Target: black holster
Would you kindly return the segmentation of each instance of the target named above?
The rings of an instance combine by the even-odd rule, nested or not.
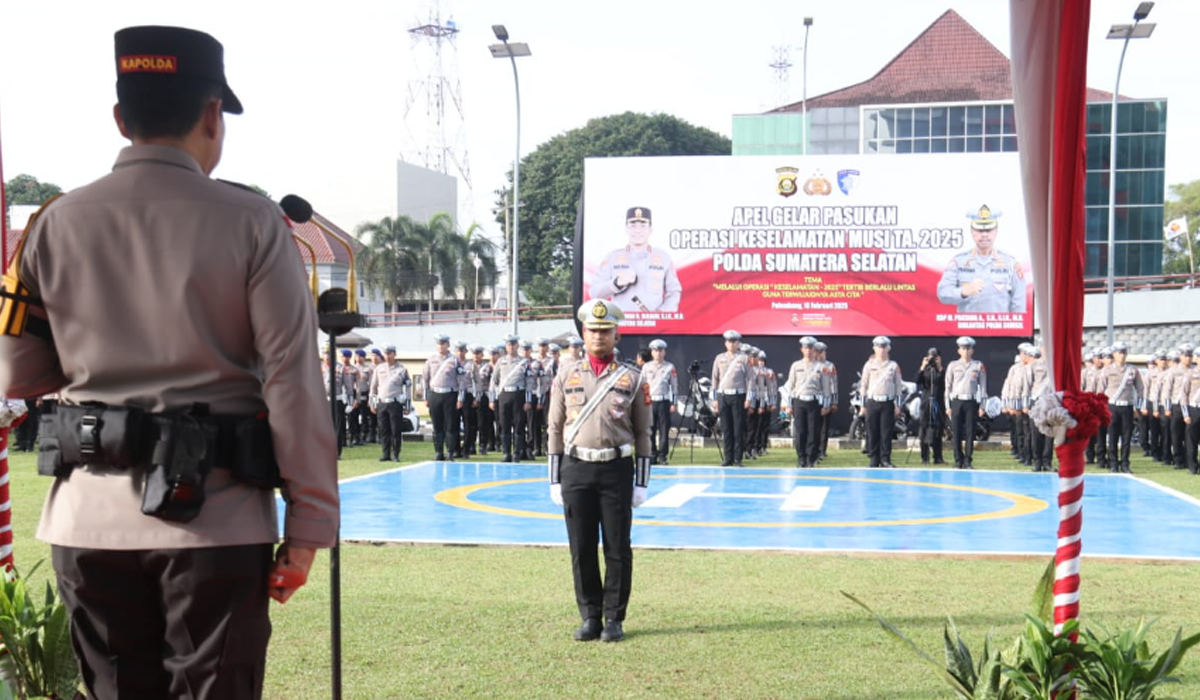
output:
[[[206,477],[215,465],[228,466],[236,480],[260,488],[273,488],[282,485],[267,416],[211,416],[202,411],[187,413],[148,414],[140,409],[93,404],[82,406],[61,406],[55,414],[42,415],[38,473],[68,479],[73,468],[84,464],[116,470],[143,469],[145,473],[142,512],[166,520],[186,522],[197,516],[204,502]]]

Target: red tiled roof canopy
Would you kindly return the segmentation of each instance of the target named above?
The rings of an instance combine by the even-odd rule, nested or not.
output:
[[[856,107],[860,105],[990,101],[1005,101],[1013,99],[1010,60],[951,8],[943,14],[873,77],[864,82],[807,99],[807,108]],[[1088,88],[1087,97],[1088,102],[1112,100],[1112,93]],[[797,102],[774,109],[768,113],[801,112],[803,102]]]
[[[349,261],[345,246],[341,245],[314,223],[310,221],[302,224],[293,224],[294,232],[313,247],[316,253],[317,263],[335,263],[343,265],[347,265]],[[322,225],[333,231],[344,240],[349,241],[356,256],[362,248],[361,244],[352,236],[321,215],[314,212],[313,219],[319,220]],[[310,262],[310,254],[307,248],[297,243],[301,258],[306,263]]]

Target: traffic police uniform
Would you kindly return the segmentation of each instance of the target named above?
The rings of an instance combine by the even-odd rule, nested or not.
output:
[[[761,369],[757,360],[758,349],[752,345],[743,343],[739,350],[746,358],[748,373],[747,379],[748,387],[747,395],[755,397],[749,403],[746,416],[746,424],[743,443],[743,459],[756,459],[756,442],[762,416],[760,400],[762,396],[760,392],[762,384],[760,379]]]
[[[157,423],[188,413],[201,424],[241,422],[266,414],[283,491],[285,544],[299,549],[329,547],[336,542],[339,517],[335,434],[318,367],[316,312],[291,234],[279,207],[258,195],[211,179],[190,151],[171,145],[149,145],[135,136],[135,144],[122,150],[110,175],[49,202],[29,224],[3,282],[7,296],[0,305],[0,393],[13,398],[61,392],[60,418],[85,405],[112,418],[124,409],[141,409]],[[268,589],[276,585],[272,551],[279,538],[275,490],[238,481],[220,449],[202,484],[203,507],[186,523],[143,514],[143,489],[158,468],[84,460],[49,488],[36,536],[51,545],[58,586],[70,618],[72,639],[88,698],[186,697],[196,700],[260,698],[269,635]],[[242,107],[224,81],[222,46],[208,34],[173,27],[136,27],[116,33],[117,89],[123,106],[129,90],[168,94],[176,85],[200,78],[215,84],[225,112],[240,113]],[[104,439],[120,425],[90,425]],[[148,437],[126,426],[131,442]]]
[[[449,337],[444,334],[436,334],[435,339],[439,346],[439,352],[428,358],[424,366],[423,375],[427,406],[431,415],[436,460],[444,462],[447,458],[445,447],[453,454],[458,441],[458,424],[456,411],[462,407],[466,391],[466,370],[459,358],[449,352]]]
[[[742,465],[742,455],[745,437],[746,421],[746,410],[754,398],[752,387],[749,383],[750,369],[745,355],[737,351],[727,352],[717,355],[714,360],[711,380],[712,398],[718,412],[723,436],[724,458],[721,466]],[[722,337],[727,341],[741,341],[741,335],[737,331],[729,330]]]
[[[494,439],[494,425],[491,409],[492,401],[490,395],[491,374],[493,370],[493,364],[484,357],[484,346],[475,344],[472,349],[474,357],[473,364],[474,370],[472,378],[475,394],[475,402],[470,410],[474,413],[474,421],[477,431],[477,440],[468,437],[468,451],[475,449],[477,443],[479,455],[487,455],[492,446]]]
[[[610,253],[602,260],[589,288],[591,298],[610,298],[624,311],[678,312],[682,289],[671,256],[665,251],[655,249],[647,245],[643,251],[629,245]],[[651,210],[644,207],[632,207],[627,211],[626,224],[643,223],[647,225],[651,224]]]
[[[545,369],[539,359],[532,355],[533,342],[529,340],[522,340],[521,345],[522,356],[527,362],[527,367],[530,374],[526,412],[526,422],[525,451],[520,455],[520,459],[530,460],[538,456],[543,456],[540,443],[540,435],[543,428],[545,416],[541,402],[542,383],[545,375]]]
[[[334,394],[330,394],[329,376],[330,372],[328,357],[322,365],[322,380],[326,387],[326,399],[336,406],[332,411],[336,418],[335,428],[337,435],[337,454],[339,458],[346,443],[347,433],[347,419],[346,409],[352,400],[356,389],[356,381],[352,373],[353,367],[338,363],[334,364],[333,372],[334,376]]]
[[[1185,411],[1191,381],[1190,376],[1196,368],[1193,362],[1194,346],[1186,343],[1179,346],[1178,351],[1180,358],[1179,364],[1170,371],[1170,408],[1172,453],[1176,469],[1190,468],[1195,459],[1187,445],[1187,423],[1184,418],[1195,412]]]
[[[820,430],[823,412],[830,404],[830,375],[826,373],[825,364],[813,357],[795,361],[791,366],[784,390],[791,404],[793,444],[797,457],[797,467],[806,468],[815,466],[820,452]],[[803,336],[799,341],[802,349],[815,356],[816,339],[810,336]]]
[[[860,375],[860,385],[863,389],[864,412],[866,417],[866,441],[870,467],[893,467],[891,460],[891,450],[892,434],[898,412],[896,403],[902,394],[903,388],[901,371],[898,364],[891,360],[880,360],[874,356],[866,362]],[[873,347],[890,347],[890,339],[884,336],[878,336],[873,339]]]
[[[650,388],[652,424],[651,433],[652,458],[655,463],[666,465],[669,449],[669,435],[671,420],[671,409],[676,400],[678,389],[677,371],[674,365],[665,360],[652,360],[643,366],[641,372],[643,380]],[[666,350],[668,344],[659,338],[649,343],[650,350]]]
[[[477,367],[473,356],[467,357],[468,343],[459,339],[454,346],[460,362],[464,368],[464,377],[463,381],[465,388],[461,408],[456,410],[457,419],[461,425],[460,441],[456,445],[454,457],[463,457],[476,454],[476,442],[478,435],[478,426],[476,421],[479,390],[476,383]]]
[[[650,415],[651,393],[635,367],[617,362],[614,358],[593,358],[589,356],[558,373],[552,389],[548,431],[551,496],[562,504],[569,538],[577,604],[584,623],[575,634],[577,640],[617,641],[623,637],[622,623],[625,618],[631,588],[632,552],[630,541],[632,509],[645,500],[651,469]],[[616,304],[597,299],[584,304],[577,315],[587,329],[616,328],[624,316]],[[601,532],[606,566],[602,586],[596,546]],[[600,620],[608,622],[601,631]]]
[[[523,458],[526,450],[525,420],[526,409],[529,405],[531,389],[535,377],[529,366],[530,360],[516,355],[516,349],[520,341],[516,335],[511,335],[506,338],[506,348],[510,351],[496,362],[492,377],[492,391],[497,397],[500,420],[501,447],[504,454],[503,462],[514,462],[514,449],[518,461]]]
[[[1026,287],[1023,270],[1016,258],[993,247],[990,255],[980,255],[975,247],[952,258],[941,278],[937,288],[938,297],[941,303],[955,305],[959,313],[1022,313],[1026,312]],[[972,219],[971,228],[976,231],[993,231],[997,229],[999,212],[993,212],[985,205],[976,213],[968,216]],[[970,296],[964,296],[963,287],[977,281],[982,282],[982,290]]]
[[[778,377],[774,370],[766,366],[767,353],[760,349],[757,354],[758,360],[758,383],[755,394],[762,414],[757,433],[751,447],[760,456],[765,455],[768,445],[770,428],[778,407]]]
[[[819,459],[824,459],[827,454],[827,447],[833,414],[837,412],[839,404],[838,379],[836,364],[826,358],[827,345],[819,340],[814,346],[818,359],[826,364],[824,371],[830,376],[829,385],[831,392],[828,410],[823,417],[821,429]]]
[[[1144,407],[1145,389],[1141,375],[1137,368],[1123,362],[1128,352],[1128,346],[1122,342],[1117,342],[1112,349],[1113,353],[1121,356],[1122,363],[1115,362],[1106,368],[1101,375],[1102,391],[1108,398],[1110,413],[1112,417],[1109,434],[1108,453],[1110,457],[1110,469],[1114,472],[1130,472],[1129,457],[1135,411],[1139,412]]]
[[[972,469],[975,420],[986,397],[986,370],[982,362],[973,359],[967,360],[960,358],[947,365],[945,381],[945,402],[951,423],[956,468]],[[957,341],[957,347],[973,349],[976,343],[972,337],[962,336]]]
[[[1025,368],[1021,358],[1023,353],[1024,343],[1018,349],[1018,353],[1009,369],[1000,395],[1005,410],[1011,418],[1010,453],[1015,459],[1023,462],[1023,452],[1021,448],[1023,440],[1022,434],[1024,427],[1022,417],[1024,408],[1022,392],[1020,390],[1025,374]]]
[[[367,351],[358,348],[355,359],[357,375],[355,393],[357,401],[355,409],[351,416],[351,423],[354,445],[362,445],[372,439],[371,419],[372,415],[369,408],[370,381],[373,368],[369,364],[367,360]]]
[[[543,337],[538,339],[539,354],[534,358],[539,370],[539,375],[535,395],[534,411],[537,422],[531,441],[535,452],[534,457],[545,457],[547,406],[547,400],[558,364],[557,359],[549,354],[550,343],[548,339]]]
[[[1182,429],[1182,447],[1184,451],[1182,463],[1192,474],[1200,473],[1200,465],[1197,460],[1197,448],[1200,443],[1200,365],[1193,363],[1177,375],[1174,387],[1175,397],[1179,399],[1182,418],[1180,425]],[[1191,349],[1192,345],[1186,345],[1180,349]],[[1177,463],[1181,460],[1176,456]]]
[[[1159,431],[1157,398],[1160,380],[1163,370],[1158,363],[1166,360],[1166,351],[1160,348],[1155,353],[1143,377],[1146,391],[1145,400],[1142,410],[1138,416],[1143,452],[1143,456],[1159,460],[1161,456],[1160,432]]]
[[[394,358],[396,347],[388,344],[385,348],[385,353],[393,356],[390,362],[386,360],[375,367],[370,384],[371,401],[375,405],[378,424],[378,435],[382,450],[380,461],[389,461],[394,458],[398,460],[402,445],[404,411],[411,401],[411,378],[406,367]]]
[[[1047,365],[1041,355],[1040,349],[1034,347],[1029,349],[1034,361],[1029,365],[1031,382],[1030,391],[1030,406],[1036,405],[1048,388],[1051,379]],[[1053,439],[1046,436],[1032,424],[1032,417],[1028,424],[1031,431],[1032,439],[1032,455],[1035,471],[1051,471],[1053,466]]]

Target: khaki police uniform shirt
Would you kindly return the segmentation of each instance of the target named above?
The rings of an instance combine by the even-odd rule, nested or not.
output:
[[[355,366],[357,370],[356,391],[356,397],[358,401],[367,401],[370,395],[370,388],[374,367],[365,363],[361,363]]]
[[[476,385],[477,389],[476,400],[485,395],[490,399],[494,399],[495,397],[491,387],[494,368],[494,363],[489,360],[482,360],[477,363]]]
[[[953,399],[963,400],[963,395],[982,404],[986,399],[986,370],[982,362],[975,360],[965,361],[960,358],[951,362],[946,368],[945,381],[945,407],[949,408]]]
[[[375,367],[370,386],[370,394],[379,398],[382,403],[399,402],[406,402],[410,399],[409,390],[411,386],[411,379],[407,369],[401,362],[397,361],[390,365],[384,362]]]
[[[1173,366],[1169,364],[1160,371],[1157,388],[1155,395],[1156,404],[1160,413],[1164,413],[1170,409],[1173,376],[1172,375]]]
[[[726,352],[718,355],[714,360],[711,383],[713,393],[712,400],[717,401],[722,394],[746,394],[745,401],[754,401],[753,388],[750,383],[751,375],[747,356],[742,353],[732,353]]]
[[[1101,377],[1102,391],[1108,398],[1109,402],[1118,405],[1129,405],[1140,409],[1145,396],[1145,388],[1140,372],[1134,367],[1128,364],[1120,367],[1115,363],[1105,369]]]
[[[888,400],[898,400],[902,395],[903,388],[901,371],[897,363],[891,360],[881,361],[873,356],[865,363],[861,374],[860,387],[863,387],[863,398],[873,400],[879,397],[884,397]]]
[[[174,147],[142,145],[122,149],[111,174],[58,199],[46,208],[28,233],[19,265],[20,279],[44,302],[56,344],[30,335],[0,338],[0,391],[9,396],[34,396],[60,389],[64,404],[95,401],[165,413],[205,403],[213,414],[251,416],[267,411],[283,485],[285,537],[302,547],[331,546],[336,540],[339,518],[336,439],[318,368],[316,313],[298,252],[279,207],[256,194],[208,178],[190,155]],[[114,550],[191,548],[277,542],[276,493],[236,482],[227,469],[214,469],[207,479],[205,507],[190,523],[169,522],[141,513],[141,470],[121,473],[82,466],[50,487],[36,536],[54,545]]]
[[[833,375],[827,363],[816,360],[802,360],[795,361],[789,370],[789,375],[784,387],[786,393],[790,399],[796,399],[805,401],[815,400],[821,403],[823,407],[828,407],[832,400],[832,393],[831,386],[833,379]]]
[[[429,401],[434,393],[454,393],[457,401],[462,401],[466,390],[467,380],[465,367],[458,357],[450,353],[444,355],[436,353],[426,360],[423,371],[423,376],[425,391],[425,400]]]
[[[1160,381],[1162,372],[1153,361],[1148,368],[1144,376],[1145,390],[1145,400],[1143,409],[1151,412],[1157,410],[1157,400]]]
[[[547,428],[549,454],[564,454],[566,435],[591,399],[608,380],[619,372],[624,372],[580,425],[572,443],[576,447],[599,449],[632,444],[637,457],[651,457],[650,428],[651,423],[649,387],[644,384],[637,368],[611,361],[599,376],[594,373],[590,361],[585,359],[560,372],[555,379],[551,394]]]
[[[1186,407],[1185,414],[1195,417],[1196,409],[1200,407],[1200,366],[1194,363],[1189,367],[1185,369],[1181,367],[1182,371],[1177,375],[1174,390],[1175,396],[1182,407]]]
[[[609,298],[624,311],[678,312],[682,288],[669,253],[647,246],[646,250],[634,250],[630,245],[610,253],[602,260],[589,288],[590,298],[596,299]],[[622,274],[636,279],[628,287],[618,288],[617,279]]]
[[[994,249],[992,255],[982,257],[973,249],[957,255],[951,260],[939,282],[937,289],[938,298],[942,303],[955,305],[960,313],[1024,313],[1026,309],[1026,285],[1022,268],[1015,257]],[[983,280],[983,291],[969,297],[963,297],[961,287],[976,280]]]
[[[353,400],[356,382],[352,373],[342,364],[336,364],[334,372],[335,376],[334,387],[336,392],[332,398],[348,403]],[[331,399],[329,391],[329,365],[323,362],[321,368],[321,379],[326,391],[327,400]]]
[[[676,368],[672,363],[665,361],[651,360],[642,367],[641,373],[643,381],[649,386],[652,401],[664,400],[674,402],[678,392],[678,382]]]
[[[534,358],[537,362],[541,370],[538,385],[537,394],[543,398],[549,393],[557,369],[556,364],[551,356],[548,353],[545,357],[538,355]]]
[[[518,356],[514,357],[504,354],[495,365],[492,377],[492,388],[497,397],[503,392],[510,390],[518,391],[525,394],[524,402],[528,402],[535,377],[530,367],[529,360]]]
[[[1048,390],[1050,381],[1050,377],[1046,363],[1043,358],[1038,358],[1030,365],[1031,369],[1031,380],[1032,382],[1030,390],[1031,402],[1035,402],[1042,394]]]
[[[1027,390],[1027,372],[1023,362],[1017,360],[1008,371],[1002,393],[1002,398],[1006,407],[1012,410],[1020,411],[1027,408],[1026,400]]]

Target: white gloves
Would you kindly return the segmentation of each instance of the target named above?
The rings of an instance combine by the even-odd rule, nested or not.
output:
[[[635,486],[633,490],[632,500],[631,504],[633,508],[637,508],[645,503],[648,497],[648,487]]]
[[[550,500],[557,506],[563,506],[562,491],[561,483],[550,484]]]

